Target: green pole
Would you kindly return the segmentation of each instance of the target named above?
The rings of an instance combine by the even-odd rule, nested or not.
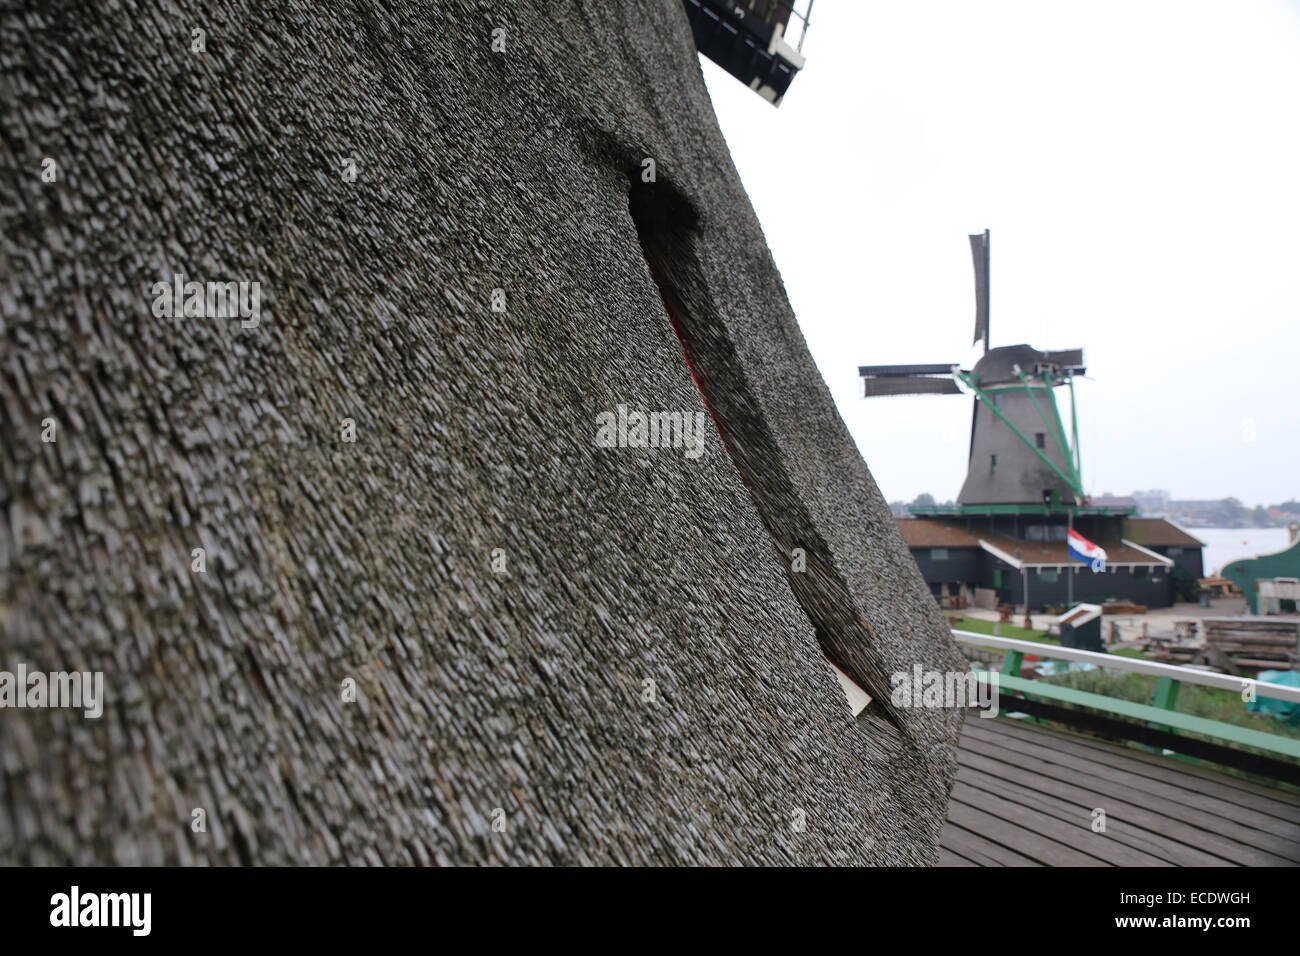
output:
[[[1073,442],[1075,465],[1074,471],[1081,481],[1081,450],[1079,445],[1077,413],[1077,405],[1073,382],[1073,375],[1067,377],[1067,382],[1070,390]]]
[[[1073,581],[1075,570],[1072,558],[1067,565],[1067,609],[1073,606]],[[1069,548],[1070,540],[1068,534],[1073,528],[1073,515],[1074,507],[1068,508],[1067,530],[1067,558],[1069,558]]]
[[[1055,385],[1052,380],[1050,373],[1045,373],[1044,378],[1048,386],[1048,397],[1058,433],[1063,446],[1063,455],[1075,478],[1075,487],[1082,489],[1082,480],[1075,463],[1073,450],[1069,448],[1062,419],[1055,401],[1054,391]],[[1077,494],[1082,495],[1081,489]]]
[[[1057,445],[1067,466],[1073,470],[1072,455],[1065,440],[1064,432],[1060,424],[1059,414],[1056,413],[1055,405],[1051,390],[1052,386],[1050,375],[1044,376],[1047,387],[1048,400],[1052,402],[1055,421],[1049,420],[1034,394],[1034,390],[1023,370],[1017,368],[1016,373],[1045,427],[1052,435],[1053,440]]]
[[[1153,700],[1153,706],[1170,711],[1176,710],[1177,699],[1180,686],[1180,682],[1167,676],[1160,676]],[[1175,734],[1174,728],[1162,725],[1155,722],[1149,722],[1147,726]]]

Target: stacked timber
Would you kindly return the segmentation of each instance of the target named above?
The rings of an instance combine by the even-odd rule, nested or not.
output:
[[[1237,617],[1208,618],[1203,621],[1207,649],[1220,652],[1240,670],[1262,670],[1267,669],[1286,670],[1295,668],[1300,661],[1300,618],[1241,616]]]
[[[1181,665],[1189,665],[1201,663],[1198,658],[1204,654],[1205,648],[1199,645],[1189,644],[1171,644],[1160,642],[1151,642],[1141,646],[1144,656],[1157,662]]]
[[[1126,600],[1115,600],[1103,603],[1102,608],[1103,614],[1109,615],[1120,614],[1130,615],[1147,613],[1148,609],[1147,605],[1142,605]]]

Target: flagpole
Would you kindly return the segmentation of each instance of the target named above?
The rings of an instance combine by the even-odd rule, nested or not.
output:
[[[1067,565],[1067,609],[1073,606],[1073,580],[1075,571],[1073,558]],[[1069,547],[1072,542],[1071,533],[1073,530],[1073,504],[1067,510],[1068,517],[1067,522],[1067,557],[1070,557],[1069,552]]]

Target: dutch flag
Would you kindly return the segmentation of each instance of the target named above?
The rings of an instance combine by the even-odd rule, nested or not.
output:
[[[1107,556],[1104,549],[1085,538],[1075,530],[1069,529],[1068,546],[1070,558],[1089,565],[1094,572],[1105,571]]]

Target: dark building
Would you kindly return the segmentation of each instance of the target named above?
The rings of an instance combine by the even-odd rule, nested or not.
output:
[[[1173,561],[1172,573],[1177,581],[1195,581],[1205,576],[1203,561],[1204,543],[1175,524],[1165,519],[1132,517],[1126,520],[1124,525],[1125,537],[1136,545],[1149,549]]]
[[[1194,581],[1202,576],[1201,543],[1166,520],[1091,513],[1085,509],[1075,515],[1075,526],[1084,536],[1108,551],[1106,570],[1100,573],[1069,557],[1065,539],[1066,521],[1043,515],[953,514],[898,519],[898,526],[934,596],[943,604],[953,606],[1025,603],[1033,610],[1065,606],[1072,586],[1073,602],[1101,603],[1122,599],[1153,607],[1168,607],[1178,599],[1188,600],[1195,595]]]

